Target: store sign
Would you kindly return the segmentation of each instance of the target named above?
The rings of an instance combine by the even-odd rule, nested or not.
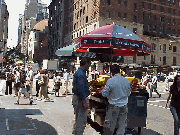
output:
[[[146,50],[151,52],[151,47],[148,46],[144,44],[136,42],[126,41],[119,40],[105,39],[84,39],[86,40],[81,40],[81,44],[86,44],[84,45],[88,44],[86,45],[91,44],[109,44],[116,45],[124,47],[132,47],[137,49],[139,48],[143,50]]]

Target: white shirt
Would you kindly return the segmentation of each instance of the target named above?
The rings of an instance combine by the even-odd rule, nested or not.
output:
[[[20,82],[20,72],[16,71],[16,75],[15,76],[16,82]]]
[[[152,79],[152,83],[153,85],[156,81],[157,83],[157,76],[155,74]]]
[[[105,97],[109,98],[108,100],[109,104],[111,104],[116,106],[121,107],[127,104],[128,102],[128,96],[129,96],[131,92],[130,83],[127,79],[119,74],[115,74],[112,78],[108,79],[104,88],[102,92],[102,96]]]
[[[144,76],[143,75],[141,81],[143,85],[144,85],[144,84],[147,80],[147,75]]]
[[[64,75],[64,80],[67,81],[69,80],[69,73],[67,71]]]

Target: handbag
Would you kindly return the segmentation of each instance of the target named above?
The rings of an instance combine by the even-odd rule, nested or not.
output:
[[[43,80],[42,78],[38,80],[38,83],[40,86],[44,84],[44,78]]]

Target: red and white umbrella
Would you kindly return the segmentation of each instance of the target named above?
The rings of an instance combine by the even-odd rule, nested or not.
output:
[[[136,56],[136,55],[140,56],[149,55],[151,52],[151,45],[149,44],[144,40],[139,37],[135,34],[129,30],[123,27],[113,24],[109,25],[107,25],[96,29],[78,39],[75,43],[74,51],[86,52],[87,51],[97,53],[105,54],[109,55],[113,54],[113,56]]]

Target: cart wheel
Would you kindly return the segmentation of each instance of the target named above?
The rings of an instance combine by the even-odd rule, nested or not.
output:
[[[138,127],[138,134],[142,133],[141,132],[141,127]]]

